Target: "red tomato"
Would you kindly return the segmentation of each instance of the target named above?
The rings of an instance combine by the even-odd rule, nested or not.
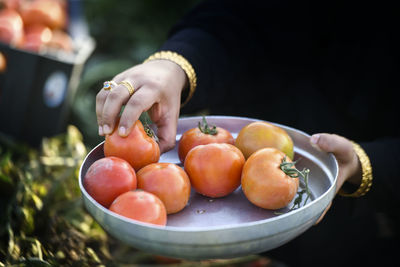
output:
[[[115,199],[111,205],[110,210],[118,214],[128,218],[143,222],[159,225],[165,226],[167,221],[167,214],[166,209],[162,201],[155,195],[151,193],[140,190],[131,191],[124,193]]]
[[[19,46],[22,42],[24,33],[23,26],[23,22],[21,17],[18,12],[12,9],[4,9],[0,11],[0,42],[1,42],[15,46]]]
[[[284,153],[274,148],[265,148],[257,151],[248,158],[243,168],[241,180],[242,189],[248,200],[257,206],[266,209],[277,209],[282,208],[289,204],[293,199],[297,192],[299,184],[299,179],[290,177],[281,170],[280,165],[285,157],[288,162],[292,162]]]
[[[210,144],[197,146],[190,150],[186,157],[184,166],[185,170],[189,176],[192,187],[199,193],[211,197],[222,197],[227,195],[234,191],[240,184],[241,174],[245,159],[240,150],[231,144],[219,143],[214,143]]]
[[[293,141],[286,131],[280,127],[267,122],[261,121],[256,121],[258,122],[253,122],[243,127],[238,134],[236,139],[235,144],[242,152],[247,159],[250,155],[259,149],[267,147],[273,147],[278,149],[282,151],[291,159],[293,159],[294,155]]]
[[[137,183],[136,175],[134,170],[129,163],[122,159],[115,157],[105,157],[94,162],[87,171],[83,181],[85,189],[89,194],[92,197],[100,204],[108,208],[117,196],[125,192],[136,189]]]
[[[211,143],[225,143],[234,144],[234,139],[230,132],[226,129],[214,126],[210,128],[206,120],[203,116],[203,123],[199,123],[198,127],[190,129],[183,133],[178,144],[178,154],[181,162],[184,163],[185,158],[188,152],[194,147],[198,145],[203,145]]]
[[[64,29],[66,25],[67,21],[67,13],[63,1],[51,0],[35,0],[24,3],[21,7],[21,14],[24,22],[26,26],[37,24],[45,25],[53,29]]]
[[[188,202],[190,195],[191,188],[190,181],[185,171],[177,165],[172,163],[153,163],[142,168],[137,174],[138,188],[156,195],[162,200],[166,207],[168,215],[170,214],[178,212],[184,208]]]
[[[136,171],[149,164],[158,162],[160,155],[160,150],[158,145],[156,141],[152,137],[148,135],[139,119],[137,120],[133,126],[131,131],[129,135],[125,137],[122,137],[118,134],[117,127],[114,130],[110,135],[106,135],[105,139],[104,148],[104,152],[105,156],[114,156],[122,158],[129,162]]]

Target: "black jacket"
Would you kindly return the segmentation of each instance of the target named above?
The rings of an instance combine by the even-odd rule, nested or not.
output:
[[[398,213],[400,178],[397,168],[400,164],[400,124],[396,93],[399,88],[399,37],[396,8],[383,2],[337,1],[205,1],[187,14],[172,30],[169,38],[160,49],[176,51],[189,60],[197,73],[198,86],[192,100],[182,110],[182,114],[188,114],[207,108],[211,114],[245,116],[276,122],[300,129],[310,134],[324,132],[340,134],[359,143],[367,153],[372,163],[374,179],[371,191],[364,197],[357,199],[336,197],[333,206],[323,221],[292,242],[269,253],[292,266],[344,266],[362,262],[366,264],[385,261],[393,262],[386,250],[398,240],[399,217]]]

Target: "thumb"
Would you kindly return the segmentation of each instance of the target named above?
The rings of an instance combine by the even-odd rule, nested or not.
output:
[[[329,152],[333,153],[339,162],[346,162],[352,159],[351,156],[353,155],[352,150],[353,152],[353,146],[349,140],[341,136],[335,134],[319,133],[320,134],[315,134],[311,136],[310,141],[311,145],[312,145],[318,149],[325,152]]]
[[[350,162],[352,162],[354,156],[352,143],[347,139],[341,136],[335,134],[319,133],[311,136],[310,141],[311,145],[322,151],[334,154],[338,162],[339,166],[339,171],[337,179],[337,183],[336,192],[340,189],[349,173],[348,167]],[[332,204],[332,201],[330,203],[318,219],[315,224],[319,224],[328,211]]]

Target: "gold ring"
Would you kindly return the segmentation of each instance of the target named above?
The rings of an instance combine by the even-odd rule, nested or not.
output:
[[[117,84],[119,85],[124,85],[127,89],[129,91],[129,95],[132,96],[135,90],[132,84],[128,81],[122,81]]]
[[[113,81],[105,81],[103,85],[103,89],[106,90],[110,90],[114,87],[117,86],[117,83]]]

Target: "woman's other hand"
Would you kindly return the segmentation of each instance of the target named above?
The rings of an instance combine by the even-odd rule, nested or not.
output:
[[[354,149],[351,141],[341,136],[334,134],[330,134],[322,133],[320,134],[315,134],[311,136],[310,141],[313,146],[322,151],[329,152],[333,153],[336,158],[338,162],[339,167],[339,171],[337,179],[337,183],[336,192],[337,193],[345,182],[348,182],[357,185],[361,184],[362,172],[361,165],[359,161],[358,157]],[[328,207],[316,222],[319,223],[322,219],[330,207],[332,203],[330,203]]]

